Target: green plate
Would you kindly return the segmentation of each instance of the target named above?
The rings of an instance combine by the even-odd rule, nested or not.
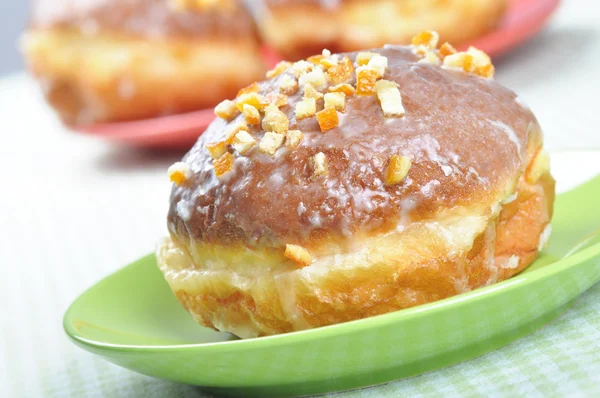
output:
[[[216,332],[197,325],[175,299],[156,265],[153,254],[145,257],[101,281],[78,298],[64,316],[65,331],[77,345],[123,367],[151,376],[200,386],[217,394],[244,396],[291,396],[315,394],[369,386],[419,374],[470,359],[496,349],[532,332],[555,318],[568,308],[570,302],[600,279],[600,262],[594,260],[600,253],[600,175],[592,180],[557,198],[553,223],[554,231],[548,247],[535,263],[525,271],[509,280],[481,289],[426,305],[357,321],[289,334],[240,341],[229,334]]]

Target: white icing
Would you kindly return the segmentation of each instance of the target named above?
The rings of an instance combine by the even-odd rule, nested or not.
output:
[[[400,218],[398,224],[397,230],[401,229],[403,230],[407,225],[411,223],[411,213],[415,208],[417,204],[417,200],[415,198],[408,196],[410,197],[403,198],[400,203],[401,207],[401,211]]]
[[[198,213],[205,215],[208,213],[208,206],[197,206],[196,211],[197,209]]]
[[[435,235],[440,237],[444,240],[450,256],[457,255],[471,247],[474,240],[474,234],[478,231],[482,231],[481,226],[485,221],[485,217],[471,216],[455,217],[440,222],[436,221],[425,224]]]
[[[451,176],[449,175],[453,174],[454,169],[450,166],[446,165],[441,165],[442,171],[443,171],[445,176]]]
[[[283,168],[279,168],[269,177],[268,181],[268,185],[273,188],[277,189],[282,187],[286,180],[283,174],[284,172]]]
[[[464,72],[464,70],[462,67],[458,66],[444,64],[440,67],[442,68],[451,71],[460,72]]]
[[[509,139],[511,141],[516,145],[517,151],[520,157],[521,151],[521,143],[514,130],[509,126],[502,122],[498,121],[494,121],[488,120],[489,123],[496,127],[501,129],[506,135]]]
[[[421,135],[410,140],[409,145],[413,149],[409,152],[417,153],[417,160],[425,160],[434,162],[439,163],[445,163],[446,159],[439,155],[440,145],[436,139],[430,135]]]
[[[514,269],[518,267],[519,263],[519,257],[515,255],[513,255],[506,261],[501,263],[500,265],[502,268],[509,269]]]
[[[298,206],[297,207],[297,213],[300,217],[301,216],[306,212],[306,208],[303,202],[300,202]]]
[[[306,321],[297,303],[296,290],[293,278],[293,274],[283,274],[275,278],[275,282],[282,309],[285,313],[287,318],[294,326],[298,330],[309,329],[310,325]]]
[[[376,210],[378,205],[386,204],[389,199],[389,195],[383,195],[381,191],[368,189],[364,189],[364,190],[359,187],[352,187],[351,192],[353,205],[353,209],[367,213],[371,213]],[[378,198],[383,199],[380,201],[375,201],[374,198]]]
[[[318,212],[314,212],[312,216],[309,219],[309,220],[311,224],[314,228],[318,228],[321,227],[321,217],[319,213]]]
[[[436,186],[440,186],[441,185],[440,181],[436,180],[431,180],[421,188],[421,193],[422,193],[426,196],[431,196]]]
[[[552,225],[548,224],[544,229],[540,235],[539,240],[538,247],[538,251],[542,251],[547,245],[549,241],[552,231]]]
[[[408,142],[409,152],[416,153],[415,159],[417,162],[422,161],[429,161],[438,164],[445,176],[449,176],[455,173],[461,173],[457,165],[459,160],[459,156],[453,152],[449,152],[446,156],[441,154],[441,146],[435,138],[429,135],[423,135],[413,138]],[[475,172],[474,173],[479,179],[479,174]]]
[[[386,49],[399,50],[403,50],[407,47],[406,46],[394,44],[384,44],[383,48]]]
[[[474,176],[480,181],[482,182],[489,183],[488,179],[480,176],[478,172],[471,166],[470,166],[467,171],[467,177]]]
[[[518,192],[514,192],[514,193],[506,197],[501,203],[503,205],[509,204],[510,203],[514,201],[518,196]]]
[[[336,180],[330,180],[326,182],[327,192],[327,196],[330,198],[335,198],[337,202],[338,207],[344,207],[348,205],[349,200],[349,196],[345,186]]]
[[[176,209],[178,216],[184,221],[189,221],[191,217],[193,205],[195,205],[193,203],[188,201],[184,199],[181,199],[177,204]]]
[[[523,108],[527,110],[531,110],[530,109],[529,105],[520,97],[518,95],[515,99],[515,102]]]
[[[490,206],[490,210],[491,214],[495,216],[495,215],[499,214],[502,208],[500,204],[501,203],[495,202]]]
[[[168,224],[168,228],[170,231],[174,231],[176,230],[175,223],[174,223],[171,221],[169,221]]]

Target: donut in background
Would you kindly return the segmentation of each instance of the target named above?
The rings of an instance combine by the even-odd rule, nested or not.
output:
[[[48,101],[66,124],[87,124],[131,120],[190,111],[212,107],[224,98],[235,96],[236,90],[263,76],[264,70],[255,25],[247,10],[236,0],[40,0],[34,4],[30,26],[22,38],[22,47],[29,69],[38,78]]]
[[[400,44],[409,44],[412,37],[424,30],[436,30],[444,41],[459,43],[477,37],[491,29],[499,22],[507,6],[507,0],[372,0],[368,1],[354,0],[260,0],[259,17],[260,25],[266,42],[287,59],[298,60],[320,52],[325,47],[335,52],[354,51],[366,48],[380,47],[387,43]]]

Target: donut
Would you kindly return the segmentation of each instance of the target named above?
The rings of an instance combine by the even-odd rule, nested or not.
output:
[[[555,186],[540,127],[534,115],[514,93],[492,80],[494,69],[489,57],[475,47],[460,53],[447,43],[438,48],[436,32],[423,32],[408,46],[390,46],[359,52],[332,54],[328,52],[293,63],[282,62],[268,73],[268,80],[245,87],[234,100],[226,100],[214,109],[218,117],[181,161],[168,168],[173,185],[167,221],[169,236],[157,248],[157,263],[176,297],[201,325],[249,338],[314,328],[383,314],[443,299],[502,281],[525,269],[544,247],[550,235]]]
[[[91,1],[57,0],[40,0],[34,4],[30,26],[22,38],[22,49],[29,69],[39,80],[46,98],[65,123],[78,125],[141,119],[214,107],[221,100],[235,96],[238,89],[264,76],[265,69],[263,65],[255,25],[247,10],[236,0],[97,0]]]
[[[323,48],[328,48],[333,51],[355,51],[364,48],[380,47],[387,43],[408,44],[413,36],[426,29],[435,29],[446,42],[459,43],[476,37],[488,31],[496,25],[504,14],[507,4],[506,0],[375,0],[368,1],[350,0],[262,0],[260,12],[261,29],[267,43],[288,59],[298,60],[319,52]]]

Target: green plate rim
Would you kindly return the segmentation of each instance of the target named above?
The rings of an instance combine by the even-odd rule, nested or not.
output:
[[[263,345],[268,346],[288,344],[294,342],[308,341],[332,335],[339,335],[399,322],[406,318],[424,316],[429,313],[441,311],[448,306],[457,305],[473,300],[477,300],[489,295],[503,294],[508,292],[516,286],[529,281],[535,281],[562,272],[572,265],[582,263],[600,255],[600,242],[580,251],[564,257],[553,263],[525,274],[519,274],[507,280],[468,292],[430,303],[358,320],[311,329],[257,338],[204,343],[161,345],[140,345],[107,343],[88,339],[80,335],[73,326],[73,313],[80,299],[110,279],[115,278],[128,267],[138,262],[155,261],[154,253],[145,256],[109,275],[89,288],[76,299],[68,308],[63,319],[63,326],[66,333],[75,343],[110,351],[148,352],[167,351],[179,351],[192,349],[213,350],[225,351],[242,349],[247,346],[254,348]],[[580,243],[579,247],[592,238],[600,234],[600,229],[590,235],[585,241]]]

